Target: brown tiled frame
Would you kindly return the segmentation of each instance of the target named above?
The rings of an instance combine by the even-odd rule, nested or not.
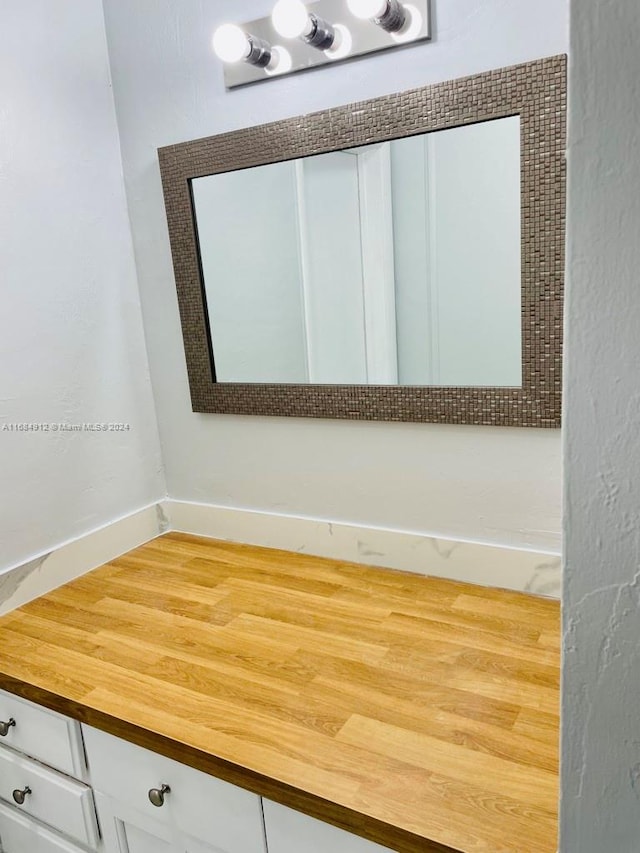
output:
[[[556,56],[287,120],[161,148],[159,155],[193,410],[208,413],[539,427],[559,427],[561,408],[562,334],[565,210],[566,56]],[[522,301],[523,383],[521,388],[476,387],[352,386],[215,383],[207,311],[194,222],[190,183],[193,178],[513,115],[521,117]]]

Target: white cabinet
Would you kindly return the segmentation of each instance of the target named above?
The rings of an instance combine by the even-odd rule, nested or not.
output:
[[[392,853],[391,849],[369,841],[265,799],[263,803],[266,834],[269,853]]]
[[[0,853],[193,853],[392,853],[391,849],[353,835],[175,761],[0,691]]]
[[[88,726],[83,726],[83,730],[91,780],[97,796],[97,807],[107,853],[216,853],[266,853],[261,800],[259,796],[189,767]],[[152,803],[150,792],[156,798],[157,806]]]
[[[80,724],[64,716],[0,690],[0,850],[4,853],[78,853],[98,850],[100,842],[92,791],[86,780],[86,766]]]

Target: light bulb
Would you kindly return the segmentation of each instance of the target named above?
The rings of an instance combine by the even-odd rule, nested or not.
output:
[[[217,56],[225,62],[233,63],[248,58],[251,53],[251,43],[246,34],[241,28],[234,24],[224,24],[215,31],[213,38],[213,48]]]
[[[407,24],[407,10],[400,0],[347,0],[350,11],[358,18],[370,20],[390,34],[402,32]]]
[[[336,60],[345,58],[350,54],[353,44],[353,39],[351,33],[348,28],[341,24],[335,24],[335,31],[336,37],[332,47],[324,51],[325,55],[332,60]]]
[[[287,49],[279,45],[272,47],[272,57],[270,63],[265,69],[266,76],[274,76],[287,73],[292,70],[293,62],[291,55]]]
[[[405,4],[404,9],[406,13],[406,20],[404,25],[399,31],[391,33],[392,39],[398,43],[412,41],[419,37],[422,30],[423,22],[423,18],[421,13],[416,6],[409,4]]]
[[[312,30],[313,25],[309,13],[302,0],[278,0],[272,12],[272,23],[277,32],[283,37],[292,39],[302,37],[309,34]]]
[[[347,0],[347,4],[350,11],[355,17],[362,19],[372,19],[382,17],[387,10],[388,6],[387,0]]]

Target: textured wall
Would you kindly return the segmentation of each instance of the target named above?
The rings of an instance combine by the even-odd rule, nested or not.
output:
[[[640,608],[640,252],[640,163],[638,130],[640,126],[640,5],[634,0],[605,3],[600,0],[572,0],[570,115],[568,297],[568,356],[565,403],[566,537],[564,604],[565,609],[561,853],[637,853],[640,843],[640,651],[638,619]]]
[[[150,387],[133,253],[127,215],[100,0],[4,0],[0,16],[0,258],[2,305],[0,312],[0,569],[12,566],[145,505],[164,494],[156,420]],[[11,423],[128,423],[129,432],[17,432]]]
[[[567,51],[567,3],[547,0],[533,4],[522,0],[435,0],[435,42],[227,93],[223,87],[221,68],[209,49],[211,32],[224,20],[248,19],[269,13],[271,0],[216,0],[104,0],[126,183],[169,492],[172,498],[419,531],[524,547],[557,549],[560,536],[560,439],[557,430],[528,430],[197,415],[191,412],[156,152],[157,147],[554,54]]]

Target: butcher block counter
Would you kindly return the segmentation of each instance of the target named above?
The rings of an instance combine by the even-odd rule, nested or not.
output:
[[[557,772],[559,692],[559,603],[541,598],[331,560],[172,533],[160,537],[5,616],[0,619],[0,685],[1,689],[394,850],[426,853],[555,853],[557,845]]]

